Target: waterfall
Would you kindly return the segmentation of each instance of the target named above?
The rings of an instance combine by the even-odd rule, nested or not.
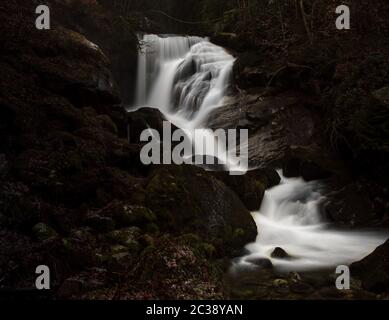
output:
[[[230,77],[235,59],[222,48],[213,44],[206,38],[195,37],[144,35],[141,39],[143,46],[139,53],[138,60],[138,67],[136,105],[140,107],[144,106],[158,108],[172,122],[182,128],[197,128],[202,126],[208,114],[214,109],[222,105],[225,93],[230,83]]]
[[[275,268],[281,271],[304,271],[335,267],[339,265],[349,264],[363,258],[372,252],[378,246],[385,242],[388,236],[387,232],[369,231],[346,231],[335,229],[323,221],[322,215],[320,211],[320,205],[325,198],[322,195],[322,187],[318,181],[306,182],[300,178],[294,178],[288,179],[283,176],[280,185],[266,191],[264,199],[259,212],[254,212],[253,216],[259,230],[259,234],[256,242],[248,245],[247,248],[250,253],[239,261],[239,265],[250,266],[249,261],[264,258],[271,260]],[[278,247],[286,251],[290,258],[272,258],[270,254]]]
[[[211,111],[223,105],[224,98],[229,87],[235,58],[222,48],[213,44],[206,38],[195,37],[173,36],[143,35],[140,39],[143,47],[139,52],[136,97],[136,107],[150,107],[159,109],[170,122],[183,130],[192,142],[195,155],[215,157],[214,150],[218,150],[218,159],[228,167],[229,171],[242,172],[247,171],[247,167],[237,163],[231,155],[236,153],[236,149],[226,151],[226,142],[216,138],[212,131],[204,127],[207,117]],[[217,148],[212,148],[213,144],[217,144]],[[196,136],[192,133],[196,129]]]
[[[212,110],[221,106],[230,84],[230,78],[235,59],[222,48],[211,43],[208,39],[196,37],[145,35],[141,37],[143,45],[139,53],[136,98],[136,107],[151,107],[159,109],[169,121],[185,131],[191,140],[194,149],[197,154],[214,156],[212,148],[203,149],[203,141],[215,141],[214,132],[204,127],[207,117]],[[386,240],[385,235],[374,232],[349,232],[331,229],[321,218],[320,204],[323,199],[319,182],[306,182],[301,179],[287,179],[282,177],[281,184],[266,192],[260,211],[252,213],[260,234],[256,242],[247,246],[250,254],[240,259],[238,266],[254,266],[248,261],[258,258],[270,259],[275,267],[281,270],[307,270],[331,267],[352,262],[361,259]],[[270,257],[275,247],[280,247],[290,254],[291,259],[279,259]],[[227,166],[238,171],[243,169],[228,161]],[[197,129],[196,140],[191,133],[190,129]],[[224,160],[228,159],[226,150]],[[219,150],[225,146],[219,145]]]

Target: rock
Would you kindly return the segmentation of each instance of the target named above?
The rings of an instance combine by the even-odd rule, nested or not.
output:
[[[237,176],[233,176],[226,172],[212,172],[211,174],[221,181],[238,195],[241,200],[250,211],[259,210],[263,199],[265,190],[279,184],[281,179],[278,173],[274,169],[268,168],[261,168],[248,171],[245,175]]]
[[[271,252],[271,256],[272,258],[285,259],[290,258],[289,254],[283,249],[279,247],[277,247],[277,249],[276,247],[272,253]]]
[[[42,241],[57,237],[58,235],[56,231],[44,223],[39,223],[35,225],[32,230],[35,236],[38,240]]]
[[[289,285],[288,281],[284,279],[275,279],[272,284],[273,286],[278,288],[279,287],[288,287]]]
[[[85,223],[89,226],[98,231],[103,232],[108,232],[114,229],[115,228],[115,224],[112,218],[108,217],[100,216],[97,214],[91,214],[85,219]]]
[[[161,231],[166,230],[172,233],[192,233],[199,236],[216,247],[218,253],[232,254],[234,250],[239,250],[246,244],[255,240],[257,231],[254,221],[249,212],[236,194],[232,191],[221,181],[217,179],[210,173],[198,167],[185,165],[177,166],[169,166],[165,165],[156,167],[148,182],[146,189],[146,206],[152,210],[157,216]]]
[[[273,264],[272,263],[269,259],[263,258],[248,258],[246,261],[260,268],[265,269],[271,269],[273,268]]]
[[[307,181],[319,180],[329,178],[333,173],[325,167],[325,164],[318,153],[319,151],[314,148],[296,146],[292,146],[287,150],[285,158],[283,162],[283,173],[285,177],[303,177]],[[325,158],[323,155],[323,159]]]
[[[162,138],[163,128],[163,122],[167,121],[163,115],[158,109],[152,108],[142,108],[132,112],[128,112],[128,120],[130,140],[131,143],[139,143],[141,134],[144,130],[149,129],[153,129],[159,132],[159,133]]]
[[[313,292],[314,290],[314,288],[310,285],[306,283],[302,282],[294,282],[296,283],[292,283],[289,287],[291,292],[299,294],[308,294]]]
[[[330,220],[335,222],[353,226],[358,225],[365,225],[374,221],[375,215],[372,209],[372,205],[367,190],[356,183],[351,183],[339,190],[330,193],[326,195],[326,199],[324,203],[324,209],[327,216]]]
[[[361,260],[350,265],[350,269],[352,276],[358,279],[362,280],[362,285],[366,290],[378,293],[386,292],[389,288],[389,240],[383,244],[376,249],[373,253]]]
[[[281,178],[277,171],[271,168],[257,168],[259,169],[250,170],[247,174],[248,176],[252,178],[260,181],[264,184],[266,189],[268,189],[278,185],[280,183],[281,179]]]
[[[141,231],[139,228],[135,227],[131,227],[125,229],[117,230],[110,232],[107,236],[107,238],[111,241],[115,243],[117,243],[123,246],[128,250],[132,252],[138,252],[140,249],[140,245],[138,241],[137,240],[140,236],[141,235]]]
[[[237,194],[241,200],[248,210],[252,211],[259,210],[261,203],[263,199],[266,186],[267,180],[262,177],[262,179],[257,177],[252,176],[247,173],[247,174],[239,176],[232,176],[225,172],[212,172],[212,175],[224,182],[224,184]]]
[[[389,107],[389,86],[385,87],[373,92],[373,94],[374,98],[381,102],[384,105],[388,107]]]
[[[68,278],[63,282],[58,291],[58,296],[64,298],[68,298],[74,295],[79,295],[82,291],[84,286],[84,282],[80,279],[74,278]]]

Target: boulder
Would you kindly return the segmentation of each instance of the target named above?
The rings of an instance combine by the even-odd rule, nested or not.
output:
[[[176,166],[165,166],[157,166],[149,179],[146,189],[146,206],[152,210],[157,216],[160,229],[175,233],[191,233],[197,235],[217,248],[219,253],[233,254],[234,250],[239,250],[246,244],[255,240],[257,232],[257,228],[251,215],[238,196],[221,181],[217,179],[210,173],[198,167],[186,165]]]
[[[290,258],[289,254],[283,249],[279,247],[277,247],[277,249],[276,247],[272,253],[271,252],[271,256],[272,258],[285,259]]]
[[[140,136],[143,131],[147,129],[153,129],[159,132],[162,137],[163,129],[163,121],[166,121],[164,116],[158,109],[152,108],[142,108],[132,112],[128,112],[129,137],[131,143],[140,143]]]
[[[273,268],[273,264],[272,263],[269,259],[265,258],[248,258],[246,261],[260,268],[265,269],[271,269]]]
[[[259,210],[263,199],[265,190],[279,184],[280,182],[280,177],[275,169],[267,168],[259,168],[254,170],[248,171],[245,175],[237,176],[229,175],[229,172],[211,172],[215,177],[223,182],[227,186],[237,194],[248,210],[252,211]]]
[[[387,291],[389,288],[389,240],[377,248],[374,252],[360,261],[353,263],[350,267],[351,272],[352,276],[362,281],[362,285],[365,289],[373,292],[380,293]]]
[[[58,236],[57,232],[53,229],[44,223],[39,223],[35,225],[32,230],[35,236],[38,240],[42,241],[54,238]]]
[[[372,204],[369,198],[368,190],[355,183],[351,183],[339,190],[330,193],[326,195],[326,199],[324,203],[324,209],[328,219],[334,222],[352,226],[359,225],[365,225],[374,221],[375,217],[372,207]]]
[[[329,178],[332,174],[332,172],[324,166],[328,165],[324,161],[324,156],[321,158],[319,151],[314,148],[298,146],[290,146],[286,153],[285,157],[283,161],[283,175],[288,178],[295,177],[303,177],[307,181],[319,180]]]

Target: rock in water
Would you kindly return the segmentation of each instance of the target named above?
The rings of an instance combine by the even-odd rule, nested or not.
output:
[[[285,259],[290,258],[289,254],[283,249],[279,247],[275,248],[271,255],[272,259],[273,258]]]
[[[248,262],[255,265],[260,268],[265,269],[271,269],[273,268],[273,264],[272,263],[269,259],[265,258],[250,258],[246,260]]]
[[[161,231],[167,230],[171,233],[191,233],[199,236],[206,241],[213,244],[220,254],[225,253],[233,256],[235,250],[239,250],[246,244],[255,240],[257,233],[255,222],[249,212],[236,194],[221,181],[217,179],[210,173],[198,167],[185,165],[179,166],[169,166],[165,165],[156,167],[149,180],[146,190],[146,204],[157,216]]]
[[[389,289],[389,259],[387,258],[389,255],[389,239],[387,242],[380,246],[372,253],[360,261],[354,263],[350,266],[351,274],[358,279],[362,280],[362,286],[367,290],[378,293],[384,292]]]

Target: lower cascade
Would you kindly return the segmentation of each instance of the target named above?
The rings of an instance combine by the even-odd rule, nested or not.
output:
[[[298,178],[289,179],[282,177],[281,184],[267,191],[259,212],[253,212],[253,217],[257,225],[259,235],[256,242],[247,245],[248,255],[239,259],[232,269],[244,267],[255,267],[255,261],[262,260],[270,261],[278,271],[305,271],[333,267],[354,262],[364,257],[385,241],[387,234],[374,231],[344,231],[331,228],[321,217],[320,206],[323,199],[320,182],[307,182]],[[171,123],[188,132],[193,129],[201,129],[202,139],[215,140],[213,133],[205,127],[207,117],[214,108],[221,107],[230,87],[232,70],[235,59],[224,49],[211,43],[208,39],[197,37],[144,35],[140,38],[143,44],[138,57],[138,70],[136,96],[136,108],[150,107],[159,109]],[[211,150],[198,150],[201,154],[213,156]],[[276,256],[274,250],[282,251],[283,257]],[[197,142],[192,140],[193,147],[197,151]],[[230,169],[235,163],[227,163]]]
[[[305,271],[328,268],[351,263],[359,260],[371,253],[375,248],[386,241],[388,233],[373,231],[344,231],[333,228],[324,221],[320,212],[321,204],[324,199],[321,192],[321,185],[318,181],[306,182],[300,178],[286,178],[279,172],[282,178],[280,185],[266,191],[264,199],[259,211],[252,214],[258,227],[259,235],[256,242],[248,245],[247,248],[250,253],[239,261],[237,266],[253,267],[253,262],[263,259],[269,259],[275,268],[281,271]]]

